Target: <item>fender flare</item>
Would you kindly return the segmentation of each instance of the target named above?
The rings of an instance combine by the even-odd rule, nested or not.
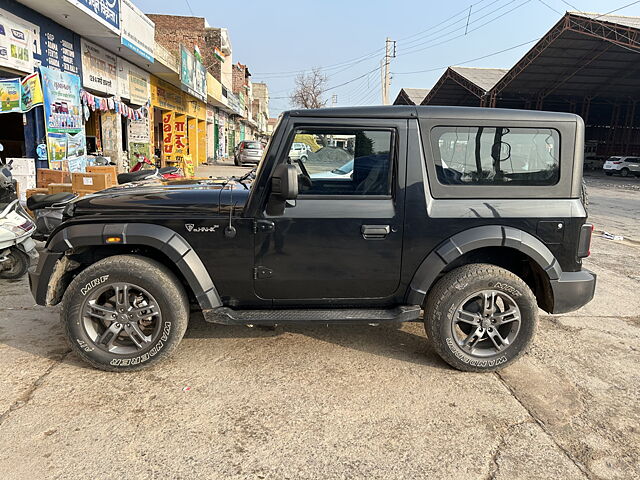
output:
[[[113,223],[97,224],[85,224],[71,225],[60,230],[48,241],[47,246],[48,251],[62,253],[71,248],[91,246],[107,245],[106,241],[107,237],[122,237],[121,244],[142,245],[154,248],[165,254],[176,266],[187,282],[200,306],[203,310],[223,306],[217,290],[206,268],[198,255],[184,238],[173,230],[160,225],[139,223]]]
[[[457,233],[430,252],[417,269],[411,281],[407,297],[407,303],[420,305],[424,303],[426,294],[445,267],[464,254],[480,248],[496,246],[510,247],[523,253],[537,263],[548,276],[549,280],[557,280],[562,273],[562,269],[553,254],[539,239],[528,233],[515,228],[496,225],[476,227]]]

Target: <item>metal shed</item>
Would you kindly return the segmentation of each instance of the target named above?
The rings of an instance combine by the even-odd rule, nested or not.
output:
[[[393,103],[393,105],[420,105],[423,100],[430,90],[429,89],[409,88],[402,88]]]
[[[637,104],[640,99],[640,18],[587,13],[567,12],[482,98],[482,106],[547,110],[577,113],[583,117],[587,128],[586,135],[587,141],[596,146],[598,155],[640,155],[640,109]]]
[[[509,70],[494,68],[483,68],[452,66],[448,68],[421,103],[423,105],[477,106],[480,106],[481,100],[486,94],[505,74]]]

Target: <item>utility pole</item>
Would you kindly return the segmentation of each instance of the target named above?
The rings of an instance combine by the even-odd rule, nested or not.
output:
[[[383,105],[389,105],[390,75],[390,65],[391,59],[396,57],[396,42],[387,37],[385,43],[385,55],[384,60],[381,61],[382,91],[382,101]]]

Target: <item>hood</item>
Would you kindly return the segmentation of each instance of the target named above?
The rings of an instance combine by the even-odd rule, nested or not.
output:
[[[251,186],[248,182],[240,183],[223,178],[208,178],[206,179],[187,179],[167,180],[157,179],[125,184],[82,197],[73,201],[71,209],[73,217],[84,215],[110,215],[127,216],[144,214],[153,215],[173,214],[178,216],[222,214],[227,212],[227,207],[234,205],[234,210],[244,208]]]

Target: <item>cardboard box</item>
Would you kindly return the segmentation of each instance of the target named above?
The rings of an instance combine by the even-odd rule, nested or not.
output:
[[[89,173],[107,173],[110,175],[110,179],[111,183],[110,186],[117,186],[117,169],[115,165],[97,166],[93,166],[87,166],[86,170],[88,174]]]
[[[66,171],[49,169],[36,169],[37,183],[37,188],[45,188],[51,183],[71,183],[71,176],[70,172]]]
[[[83,194],[92,193],[98,191],[103,190],[112,186],[112,175],[108,173],[86,172],[88,173],[72,173],[72,189],[74,193]]]
[[[31,188],[33,189],[29,189],[25,192],[25,196],[27,200],[29,198],[33,195],[38,194],[47,194],[49,189],[45,188]],[[25,206],[25,210],[34,218],[35,218],[35,213],[27,208]]]
[[[66,192],[70,193],[73,191],[72,184],[73,183],[50,183],[48,186],[47,193],[50,194],[61,193]]]

